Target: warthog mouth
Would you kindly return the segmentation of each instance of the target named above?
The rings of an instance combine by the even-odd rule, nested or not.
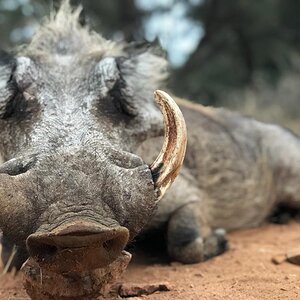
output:
[[[38,264],[41,268],[53,272],[60,273],[81,272],[106,267],[121,255],[122,251],[128,242],[129,232],[127,228],[120,226],[113,228],[106,227],[93,222],[85,221],[74,221],[61,225],[50,232],[37,232],[30,235],[27,239],[27,247],[30,255]]]

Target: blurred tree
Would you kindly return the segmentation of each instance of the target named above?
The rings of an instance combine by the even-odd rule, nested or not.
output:
[[[124,0],[120,1],[116,0],[104,1],[71,0],[71,3],[75,5],[81,4],[84,8],[84,14],[93,28],[102,32],[104,36],[120,40],[143,40],[143,32],[141,24],[143,15],[137,8],[133,0]],[[53,8],[57,8],[60,4],[61,0],[55,0],[51,1],[43,0],[0,0],[0,44],[1,48],[22,43],[29,39],[35,31],[39,21],[43,16],[48,14]]]
[[[31,37],[37,25],[37,20],[41,18],[46,12],[46,8],[43,4],[38,1],[14,0],[0,0],[0,48],[7,48],[23,42]]]
[[[134,0],[117,0],[101,1],[79,0],[73,0],[72,4],[81,4],[84,9],[85,14],[89,21],[93,25],[92,27],[96,28],[107,38],[112,38],[119,40],[123,40],[130,41],[143,39],[143,32],[141,24],[143,15],[142,14],[135,5]]]
[[[170,86],[178,95],[196,100],[202,103],[215,104],[233,90],[254,85],[258,78],[275,85],[282,72],[297,68],[296,63],[300,46],[300,0],[262,0],[258,1],[238,0],[111,0],[96,1],[86,0],[71,0],[74,5],[81,3],[91,27],[103,33],[105,37],[117,40],[142,40],[146,38],[153,40],[158,37],[169,53],[173,66],[171,74]],[[0,0],[0,48],[22,43],[30,38],[36,27],[40,18],[48,13],[53,6],[58,5],[59,0]],[[181,50],[185,53],[184,59],[178,55]]]
[[[230,90],[253,84],[258,76],[274,85],[282,72],[293,66],[293,54],[297,51],[300,35],[300,23],[299,19],[300,5],[296,0],[262,0],[258,1],[236,0],[205,0],[195,9],[191,13],[193,17],[202,21],[205,33],[197,48],[183,67],[175,71],[172,78],[172,86],[180,95],[200,100],[209,104],[215,104],[225,94]]]

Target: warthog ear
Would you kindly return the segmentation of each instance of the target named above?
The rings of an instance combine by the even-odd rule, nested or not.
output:
[[[4,116],[6,109],[7,102],[9,101],[10,97],[12,97],[13,93],[13,88],[11,84],[10,83],[12,76],[13,73],[16,67],[16,61],[14,57],[3,51],[0,51],[0,118]]]
[[[128,108],[128,114],[138,117],[148,128],[154,129],[162,124],[162,118],[158,107],[153,98],[153,92],[158,89],[163,89],[165,85],[165,82],[168,77],[168,66],[167,62],[163,56],[160,56],[157,50],[150,47],[133,46],[131,47],[125,48],[126,54],[124,57],[117,58],[117,62],[120,73],[120,83],[118,89],[121,96],[124,100],[125,105],[125,109]],[[159,134],[153,132],[152,136]],[[164,128],[160,127],[161,131]]]

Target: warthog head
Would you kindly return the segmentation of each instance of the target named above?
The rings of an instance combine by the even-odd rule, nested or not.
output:
[[[0,66],[0,152],[4,162],[0,167],[0,226],[5,237],[27,251],[41,266],[48,267],[57,272],[69,271],[75,264],[78,271],[106,266],[118,257],[128,241],[137,234],[152,215],[159,199],[177,175],[185,153],[185,125],[181,114],[173,100],[163,92],[156,91],[157,107],[152,94],[166,76],[166,65],[164,60],[148,50],[143,51],[109,41],[81,26],[78,21],[79,10],[71,11],[68,2],[64,2],[58,13],[43,24],[30,43],[12,54],[1,55]],[[149,167],[142,158],[134,154],[138,145],[149,137],[159,135],[163,132],[163,118],[165,122],[165,140],[162,151],[155,162]]]

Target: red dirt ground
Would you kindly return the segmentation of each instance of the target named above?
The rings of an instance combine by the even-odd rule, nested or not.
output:
[[[274,256],[283,254],[291,249],[300,247],[300,223],[293,222],[287,225],[266,225],[257,229],[243,230],[231,233],[229,237],[231,248],[227,253],[204,263],[192,265],[182,265],[177,263],[167,264],[147,264],[148,259],[135,259],[122,279],[123,282],[140,284],[169,282],[173,286],[170,292],[158,292],[151,295],[125,299],[144,300],[165,300],[169,299],[192,300],[219,300],[223,299],[246,300],[300,299],[300,266],[286,262],[276,265],[271,261]],[[14,276],[10,274],[0,276],[0,300],[18,300],[29,299],[22,287],[20,275]]]

